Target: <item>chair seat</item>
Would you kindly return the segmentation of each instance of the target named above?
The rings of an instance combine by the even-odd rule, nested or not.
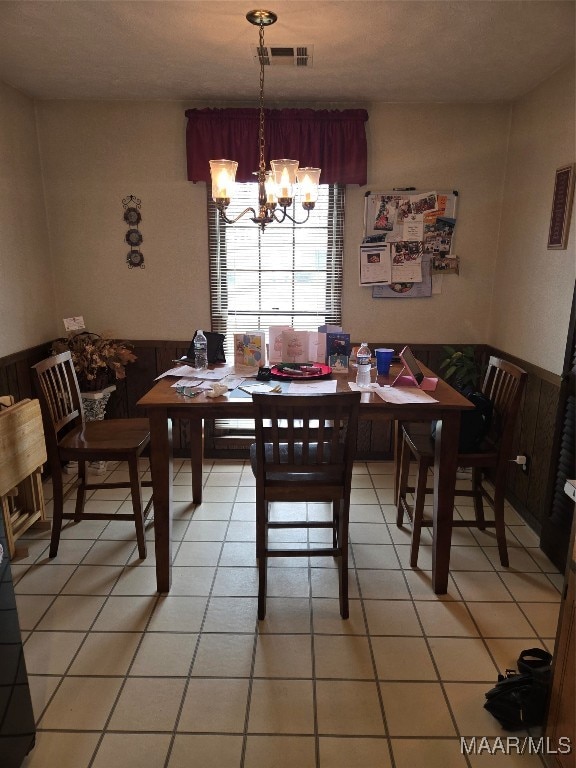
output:
[[[111,458],[115,456],[135,451],[139,452],[145,448],[149,441],[150,436],[148,419],[143,418],[137,419],[115,419],[87,422],[83,425],[75,428],[61,439],[59,445],[64,459],[67,451],[72,451],[77,458],[79,453],[85,453],[88,459],[91,453],[96,453],[100,456],[107,455]]]
[[[429,425],[417,424],[404,424],[403,429],[403,437],[407,442],[416,460],[425,460],[430,467],[434,462],[435,450],[435,440],[431,437]],[[498,460],[497,446],[487,437],[475,452],[463,452],[458,454],[458,465],[463,466],[495,466]]]

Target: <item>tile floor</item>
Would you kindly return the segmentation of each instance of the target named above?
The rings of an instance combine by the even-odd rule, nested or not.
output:
[[[481,706],[499,671],[513,666],[521,649],[537,646],[553,649],[562,578],[539,549],[537,538],[511,508],[506,511],[511,568],[501,569],[493,534],[459,528],[454,532],[448,595],[436,597],[431,589],[429,533],[420,550],[419,570],[408,567],[409,532],[395,527],[391,463],[356,463],[351,503],[351,619],[342,622],[338,610],[336,571],[332,560],[278,559],[270,563],[268,614],[260,626],[256,619],[256,575],[254,551],[254,484],[248,462],[215,462],[205,465],[203,505],[192,506],[190,464],[175,461],[174,570],[171,594],[156,594],[152,525],[148,559],[138,561],[132,523],[87,521],[65,527],[57,559],[48,560],[48,533],[28,531],[29,556],[12,564],[38,734],[36,746],[23,768],[374,768],[493,768],[542,766],[540,756],[461,754],[460,738],[508,736]],[[127,503],[125,491],[96,492],[87,505],[119,510]],[[323,515],[323,505],[309,504],[308,515]],[[295,541],[295,531],[276,531],[281,535]],[[108,469],[119,478],[127,473],[120,467]],[[468,516],[471,507],[461,506],[458,513]]]

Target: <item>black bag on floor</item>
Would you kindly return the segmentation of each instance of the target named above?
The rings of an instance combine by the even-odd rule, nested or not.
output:
[[[474,410],[462,411],[461,418],[458,453],[471,453],[479,450],[484,439],[488,434],[492,423],[493,411],[493,405],[490,399],[482,393],[469,389],[461,393],[475,405]],[[436,422],[433,422],[431,434],[434,439],[436,434]]]
[[[533,648],[522,651],[517,662],[519,672],[507,669],[505,675],[498,675],[498,683],[485,694],[484,708],[498,720],[504,730],[515,731],[544,724],[551,674],[552,655],[543,649]]]

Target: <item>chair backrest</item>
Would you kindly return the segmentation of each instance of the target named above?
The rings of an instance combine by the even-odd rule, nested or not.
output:
[[[84,423],[84,414],[79,387],[70,351],[68,351],[43,360],[32,367],[33,377],[41,408],[47,442],[53,440],[57,442],[60,432],[70,424],[76,425]]]
[[[302,395],[287,395],[253,394],[255,410],[256,444],[256,481],[264,485],[285,481],[293,485],[299,483],[319,483],[350,486],[353,462],[355,454],[360,400],[360,392],[349,392],[340,394]]]
[[[499,453],[507,460],[513,438],[514,425],[520,405],[527,374],[524,370],[513,364],[491,355],[482,388],[482,392],[490,399],[493,405],[493,414],[492,425],[489,436],[498,446]]]

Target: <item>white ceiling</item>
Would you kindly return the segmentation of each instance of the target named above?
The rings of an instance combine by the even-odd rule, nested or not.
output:
[[[217,103],[256,101],[258,90],[258,67],[254,59],[259,30],[246,22],[245,13],[256,6],[275,11],[280,19],[264,33],[267,46],[311,45],[314,49],[313,67],[271,67],[266,69],[266,103],[339,102],[358,104],[370,102],[479,102],[514,99],[526,93],[575,57],[575,1],[571,0],[355,0],[343,1],[265,0],[260,7],[249,0],[153,0],[118,2],[111,0],[19,0],[15,2],[0,0],[0,80],[38,99],[181,100]]]

